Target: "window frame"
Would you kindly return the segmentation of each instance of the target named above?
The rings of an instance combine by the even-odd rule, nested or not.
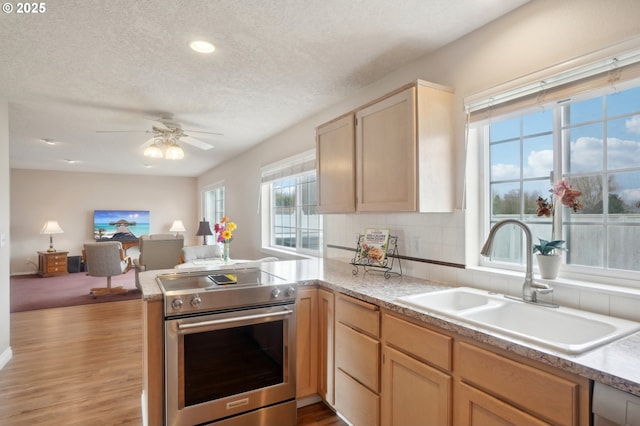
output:
[[[563,135],[566,129],[563,125],[561,116],[567,103],[552,102],[511,112],[498,117],[478,121],[472,124],[468,124],[469,130],[467,144],[479,143],[481,147],[477,151],[477,156],[481,178],[478,187],[480,193],[478,197],[478,212],[480,217],[478,227],[480,244],[485,241],[491,226],[491,168],[489,132],[489,125],[491,121],[507,119],[532,113],[543,108],[553,108],[553,135],[553,146],[554,152],[553,169],[549,182],[549,187],[557,180],[556,176],[568,177],[570,181],[574,178],[583,175],[591,175],[596,172],[579,173],[563,170],[563,157],[569,147],[563,146]],[[602,267],[594,267],[566,263],[566,255],[562,253],[563,260],[559,274],[563,278],[614,284],[620,284],[630,287],[640,288],[640,270],[622,270],[610,268],[606,265]],[[640,79],[631,79],[611,87],[600,88],[576,95],[571,97],[571,104],[586,100],[606,96],[614,91],[621,91],[640,87]],[[519,263],[502,262],[478,256],[477,266],[514,271],[523,271],[525,262],[524,251]],[[564,215],[560,214],[553,218],[558,235],[564,235],[562,228]],[[603,166],[602,175],[610,175],[616,172]],[[604,126],[607,127],[608,121],[618,119],[606,116],[598,122],[604,121]],[[607,218],[603,218],[603,226],[610,226],[610,222]],[[520,221],[526,214],[523,210],[520,214]],[[606,134],[603,134],[603,142],[606,147]],[[537,236],[533,235],[534,239],[533,244],[537,243]],[[523,182],[522,171],[518,181]],[[537,272],[537,266],[535,261],[534,268]],[[604,189],[603,196],[608,192]],[[520,140],[520,149],[523,144]],[[604,215],[611,214],[605,211]]]
[[[203,218],[211,224],[218,223],[226,213],[226,187],[224,181],[220,181],[202,188],[201,193],[201,213]],[[213,192],[215,200],[211,201],[209,197]],[[217,208],[219,204],[222,208]],[[212,204],[216,204],[213,207]]]
[[[322,257],[323,251],[323,217],[317,210],[317,178],[315,162],[315,150],[311,150],[264,167],[262,171],[262,182],[260,192],[261,196],[262,246],[263,250],[268,250],[310,257]],[[276,244],[274,212],[275,208],[274,183],[282,181],[295,178],[296,196],[295,208],[296,220],[295,232],[296,236],[296,247],[292,247]],[[312,175],[316,179],[312,180],[315,186],[312,199],[313,203],[308,205],[313,207],[317,216],[318,250],[301,247],[303,230],[311,228],[299,226],[302,222],[299,217],[302,207],[299,200],[303,195],[304,191],[298,189],[306,182],[300,182],[300,179],[305,179]]]

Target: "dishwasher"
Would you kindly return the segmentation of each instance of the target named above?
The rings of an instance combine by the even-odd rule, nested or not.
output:
[[[594,426],[640,426],[640,397],[597,382],[594,383],[592,407]]]

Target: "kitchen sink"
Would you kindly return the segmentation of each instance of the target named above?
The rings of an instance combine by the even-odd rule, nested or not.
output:
[[[640,323],[569,308],[549,308],[508,298],[502,295],[468,287],[462,287],[401,297],[396,300],[417,308],[445,316],[493,331],[569,354],[578,354],[633,333],[640,330]]]

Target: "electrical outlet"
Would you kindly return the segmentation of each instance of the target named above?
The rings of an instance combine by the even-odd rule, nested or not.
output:
[[[412,251],[413,255],[418,256],[422,255],[421,254],[421,238],[422,237],[413,235],[411,240],[412,244]]]
[[[29,264],[33,263],[32,262],[32,259],[30,258],[26,258],[26,262],[24,263]]]

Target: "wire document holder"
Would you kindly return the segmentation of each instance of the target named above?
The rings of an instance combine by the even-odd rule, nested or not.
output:
[[[366,274],[369,271],[383,272],[386,279],[390,278],[393,275],[398,276],[402,276],[402,268],[399,256],[398,257],[397,241],[398,237],[389,235],[389,237],[386,255],[383,262],[381,263],[360,256],[365,235],[361,233],[358,238],[357,245],[354,258],[350,262],[354,267],[352,274],[356,276],[359,272],[359,267],[362,267]],[[393,270],[396,259],[399,268],[399,272]]]

